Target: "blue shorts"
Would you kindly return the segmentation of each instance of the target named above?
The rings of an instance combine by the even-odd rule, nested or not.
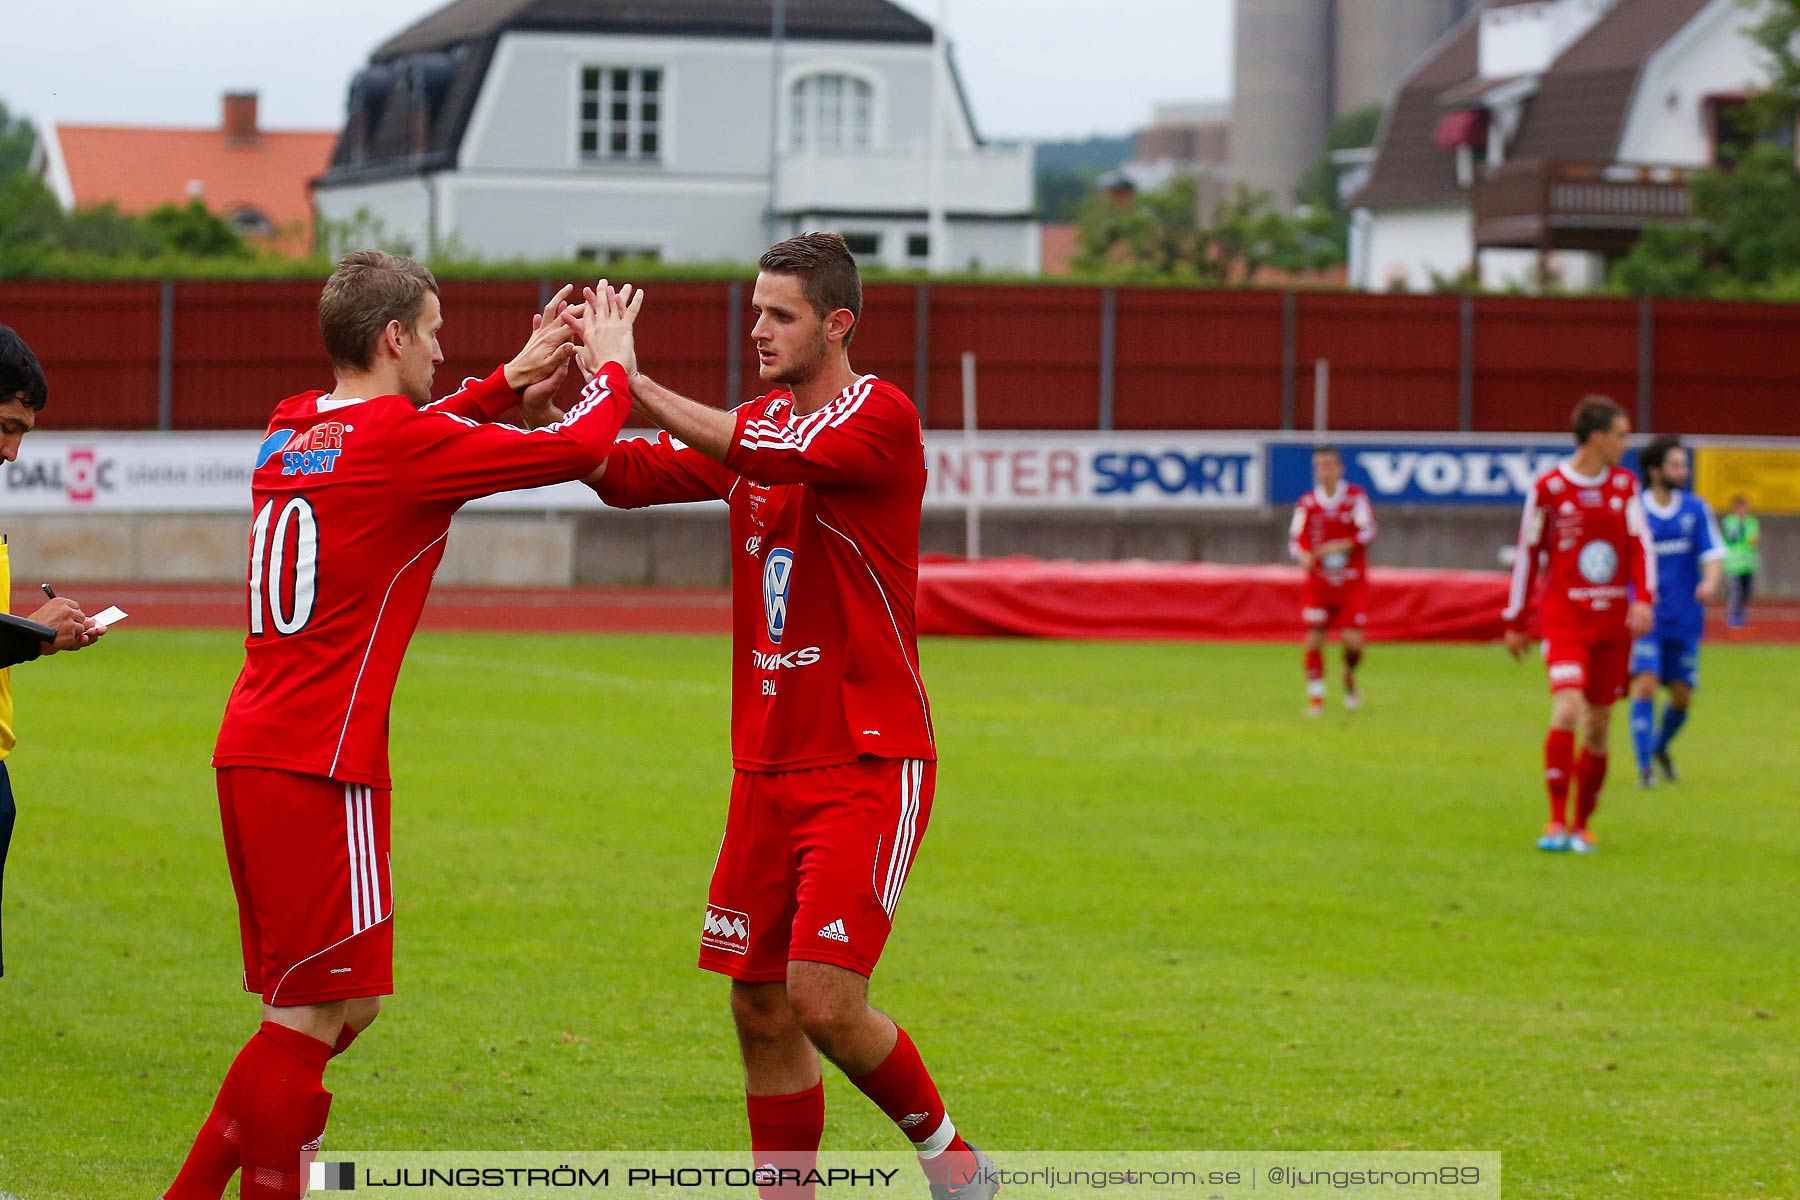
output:
[[[1679,683],[1696,690],[1699,685],[1698,657],[1700,645],[1699,638],[1662,637],[1652,634],[1633,642],[1629,671],[1633,676],[1653,672],[1663,686]]]

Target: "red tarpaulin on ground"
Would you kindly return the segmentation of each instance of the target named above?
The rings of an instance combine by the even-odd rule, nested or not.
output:
[[[1172,563],[1140,561],[1094,562],[1046,561],[1023,558],[976,560],[928,558],[921,562],[918,613],[920,635],[1015,636],[1102,639],[1287,640],[1299,634],[1302,572],[1294,567]],[[1394,569],[1371,570],[1367,636],[1377,640],[1494,640],[1501,636],[1500,613],[1507,599],[1508,576],[1500,572]]]

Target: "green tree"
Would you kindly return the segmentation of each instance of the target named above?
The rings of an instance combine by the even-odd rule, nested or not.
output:
[[[37,142],[36,130],[28,120],[22,117],[14,117],[4,103],[0,101],[0,181],[25,172],[29,167]]]
[[[1120,273],[1149,280],[1219,285],[1252,281],[1265,266],[1295,271],[1324,269],[1343,262],[1342,249],[1332,241],[1327,213],[1287,217],[1273,207],[1271,194],[1242,185],[1216,205],[1210,224],[1200,223],[1196,182],[1190,178],[1178,178],[1158,189],[1123,196],[1104,194],[1094,196],[1085,204],[1078,234],[1077,269],[1099,273]]]
[[[165,247],[181,254],[205,257],[250,257],[251,251],[229,225],[197,199],[192,199],[184,206],[165,205],[146,213],[142,220],[145,229]]]
[[[1332,162],[1332,154],[1340,151],[1373,146],[1383,112],[1380,105],[1372,105],[1345,115],[1332,123],[1327,132],[1325,149],[1316,163],[1301,180],[1295,192],[1296,201],[1301,205],[1342,215],[1344,209],[1339,197],[1339,182],[1345,169]]]
[[[1745,31],[1763,52],[1770,82],[1736,118],[1740,145],[1721,148],[1721,168],[1695,173],[1690,180],[1694,224],[1651,229],[1613,269],[1613,284],[1635,295],[1791,297],[1795,279],[1800,279],[1800,170],[1795,169],[1794,132],[1800,113],[1800,0],[1760,0],[1755,6],[1761,17]]]

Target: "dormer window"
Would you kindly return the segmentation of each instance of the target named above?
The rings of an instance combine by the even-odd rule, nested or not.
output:
[[[656,163],[662,159],[663,70],[653,67],[634,68],[589,66],[581,70],[581,92],[578,124],[579,156],[584,161],[630,161]]]
[[[262,210],[251,205],[240,205],[231,210],[227,218],[227,222],[233,231],[242,237],[265,238],[272,236],[274,232],[273,222]]]
[[[825,149],[866,148],[873,143],[874,91],[869,81],[844,73],[815,73],[800,78],[790,88],[790,144],[793,149]]]
[[[1752,96],[1743,92],[1709,94],[1705,99],[1705,112],[1712,150],[1712,166],[1717,167],[1729,166],[1746,151],[1760,143],[1773,144],[1793,152],[1796,144],[1795,129],[1791,123],[1771,130],[1759,130],[1752,107]]]
[[[1486,159],[1490,124],[1488,111],[1484,108],[1453,110],[1442,115],[1434,132],[1434,145],[1440,150],[1455,150],[1458,182],[1462,188],[1472,187],[1477,165]]]

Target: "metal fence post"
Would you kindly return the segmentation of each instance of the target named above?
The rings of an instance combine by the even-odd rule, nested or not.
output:
[[[930,344],[931,292],[929,283],[919,283],[915,291],[915,349],[913,399],[919,413],[922,428],[928,425],[930,378]]]
[[[740,339],[744,316],[744,283],[740,280],[733,280],[727,286],[727,305],[725,403],[728,408],[741,403],[740,391],[742,384],[742,356]]]
[[[1460,346],[1458,407],[1458,429],[1465,433],[1472,432],[1474,415],[1474,360],[1476,329],[1475,320],[1475,299],[1472,293],[1464,292],[1460,301]]]
[[[1639,303],[1638,338],[1638,388],[1636,425],[1640,432],[1649,432],[1653,429],[1654,365],[1654,303],[1651,297],[1643,296]]]
[[[159,341],[157,430],[170,431],[173,427],[174,280],[165,278],[161,284]]]
[[[1291,431],[1295,428],[1297,377],[1297,294],[1290,291],[1283,294],[1281,346],[1281,372],[1280,427],[1283,431]]]
[[[1110,433],[1115,427],[1116,324],[1116,289],[1108,287],[1101,291],[1098,429]]]

